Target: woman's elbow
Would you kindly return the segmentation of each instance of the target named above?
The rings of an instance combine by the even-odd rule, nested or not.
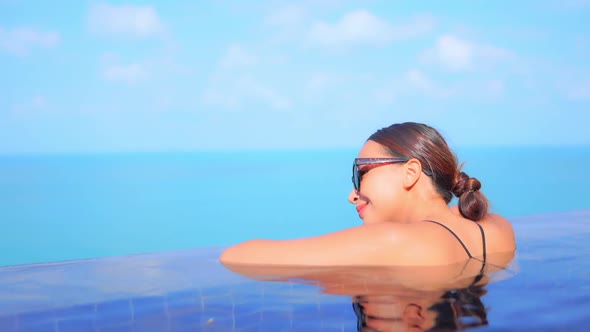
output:
[[[229,247],[223,251],[219,258],[220,261],[223,265],[232,264],[248,263],[254,255],[255,248],[260,240],[251,240],[235,245]]]
[[[239,245],[234,245],[229,247],[223,251],[219,258],[219,260],[223,265],[234,263],[238,260],[239,252],[239,246],[242,244],[237,244]]]
[[[232,261],[233,251],[234,250],[233,247],[228,247],[230,248],[225,249],[220,256],[219,259],[220,262],[225,265],[226,264],[231,262]]]

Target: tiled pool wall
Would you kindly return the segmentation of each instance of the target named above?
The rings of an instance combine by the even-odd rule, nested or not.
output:
[[[320,296],[315,289],[311,292],[286,286],[257,289],[256,285],[245,284],[241,286],[230,286],[176,291],[156,296],[135,297],[88,304],[20,313],[0,318],[1,331],[57,331],[61,332],[102,331],[277,331],[288,329],[307,331],[349,331],[356,323],[351,308],[350,299],[346,297],[334,298]],[[292,292],[297,292],[298,296],[292,296]],[[295,300],[300,297],[300,304]]]
[[[314,286],[285,282],[264,282],[254,281],[229,272],[216,261],[222,248],[202,248],[193,250],[44,264],[26,265],[0,268],[0,331],[77,331],[243,331],[250,330],[273,331],[281,329],[309,330],[312,325],[314,331],[319,325],[323,331],[342,331],[353,325],[356,320],[352,314],[350,296],[322,296]]]
[[[192,250],[40,264],[0,267],[0,332],[129,331],[356,331],[357,321],[352,309],[350,296],[324,295],[314,286],[288,282],[268,282],[254,281],[230,272],[218,263],[217,257],[223,248],[202,248]],[[516,230],[518,246],[516,261],[522,270],[512,279],[491,284],[483,302],[494,308],[490,313],[491,324],[485,330],[509,330],[517,324],[526,324],[526,329],[545,330],[577,330],[577,322],[586,317],[590,307],[590,290],[585,284],[590,278],[589,258],[585,258],[590,252],[590,210],[510,218]],[[559,312],[554,306],[571,308]]]

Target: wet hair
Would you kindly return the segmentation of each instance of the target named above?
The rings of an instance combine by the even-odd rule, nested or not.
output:
[[[393,156],[409,160],[413,158],[421,161],[423,172],[431,178],[437,191],[443,198],[448,205],[455,194],[458,198],[458,206],[460,214],[467,219],[478,221],[484,218],[488,210],[488,202],[485,196],[480,192],[481,184],[476,178],[470,178],[466,173],[462,172],[455,155],[450,149],[442,135],[435,129],[427,125],[413,122],[405,122],[380,129],[367,139],[381,144],[386,151]]]
[[[487,309],[480,298],[488,292],[481,286],[475,286],[473,285],[463,289],[448,291],[442,296],[440,301],[432,305],[427,309],[437,313],[434,326],[427,331],[434,332],[465,330],[471,328],[488,325]]]

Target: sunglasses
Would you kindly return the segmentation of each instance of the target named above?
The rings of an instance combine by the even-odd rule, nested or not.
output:
[[[407,159],[399,158],[355,158],[353,165],[352,175],[352,179],[353,185],[356,191],[360,191],[360,185],[362,180],[362,176],[372,169],[379,166],[396,163],[404,163],[408,161]],[[365,165],[375,165],[375,167],[365,168],[364,170],[360,170],[359,167]]]

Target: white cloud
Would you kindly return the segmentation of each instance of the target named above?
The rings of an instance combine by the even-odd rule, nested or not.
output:
[[[267,54],[264,59],[253,53],[248,51],[242,46],[237,44],[233,44],[228,47],[225,53],[218,62],[218,66],[211,76],[209,82],[202,95],[202,100],[205,104],[217,106],[226,109],[235,110],[242,109],[246,104],[249,107],[267,106],[275,110],[282,110],[291,108],[292,104],[290,100],[278,92],[275,86],[265,83],[262,77],[255,74],[261,70],[267,70],[274,65],[279,64],[283,64],[287,60],[282,57],[276,57]],[[255,67],[261,62],[266,66]]]
[[[45,110],[48,108],[48,103],[45,97],[37,95],[27,100],[16,105],[14,105],[13,110],[16,112],[25,112]]]
[[[513,59],[515,56],[513,52],[507,49],[497,47],[490,45],[479,44],[481,45],[476,45],[476,56],[486,60],[501,61]]]
[[[485,85],[485,92],[490,96],[494,97],[498,97],[504,95],[505,89],[505,85],[503,81],[498,79],[492,79],[494,80],[489,80]]]
[[[135,63],[134,64],[122,65],[115,64],[106,66],[103,71],[103,76],[108,80],[116,82],[121,82],[126,83],[132,85],[137,83],[147,78],[148,76],[148,72],[143,64]]]
[[[134,37],[147,37],[160,35],[164,29],[163,25],[155,9],[151,6],[119,5],[101,4],[97,4],[91,6],[88,18],[88,24],[91,31],[100,34],[105,34],[122,35]]]
[[[245,103],[260,102],[276,110],[282,110],[291,108],[292,104],[288,99],[281,95],[273,89],[257,80],[247,77],[239,78],[220,78],[213,80],[209,87],[205,92],[203,96],[204,102],[210,105],[214,105],[229,109],[240,109]]]
[[[310,94],[314,95],[323,92],[332,81],[333,80],[331,76],[324,73],[314,73],[308,80],[305,85],[305,91]]]
[[[227,69],[233,68],[248,67],[257,64],[257,57],[243,49],[240,45],[231,45],[228,49],[226,53],[222,58],[220,62],[221,67]]]
[[[417,69],[411,69],[406,73],[405,80],[412,87],[418,90],[425,91],[433,89],[434,85],[430,78],[426,76],[423,72]]]
[[[264,19],[265,23],[272,26],[285,27],[291,27],[296,26],[300,24],[304,21],[306,14],[306,10],[303,6],[299,5],[288,5],[277,10],[269,15]]]
[[[426,63],[435,63],[448,70],[453,71],[465,71],[474,69],[475,67],[497,61],[502,61],[515,57],[511,51],[490,45],[476,43],[451,35],[443,35],[438,38],[434,47],[427,50],[423,53],[422,58]]]
[[[36,96],[32,99],[32,103],[33,108],[37,109],[41,109],[46,107],[47,103],[44,97],[40,96]]]
[[[383,103],[388,104],[403,96],[416,95],[430,98],[441,99],[451,98],[457,94],[457,88],[447,86],[434,80],[421,70],[413,68],[409,70],[400,77],[396,78],[389,84],[375,93],[376,98]]]
[[[202,100],[205,104],[217,106],[224,109],[235,110],[243,109],[246,105],[253,107],[265,106],[275,110],[282,110],[290,108],[292,104],[291,101],[282,95],[271,85],[264,83],[260,77],[254,77],[250,74],[246,74],[245,69],[263,69],[254,67],[260,63],[264,63],[267,68],[278,63],[284,63],[285,59],[280,57],[276,58],[268,56],[264,59],[260,59],[257,55],[250,52],[240,45],[234,44],[228,47],[225,53],[218,62],[218,67],[211,76],[209,83],[202,95]]]
[[[558,8],[571,9],[584,9],[588,7],[590,7],[590,0],[560,0],[558,1],[554,1],[554,6]]]
[[[358,10],[345,15],[336,23],[319,22],[314,24],[310,29],[308,37],[310,43],[322,46],[335,46],[355,44],[364,44],[381,45],[389,43],[396,40],[406,39],[416,37],[428,32],[433,28],[433,21],[428,17],[419,17],[404,25],[394,26],[387,21],[376,16],[365,10]]]
[[[291,107],[291,102],[286,98],[277,93],[276,91],[254,80],[247,79],[239,82],[238,85],[239,89],[243,91],[248,95],[257,99],[264,101],[274,109],[286,109]]]
[[[417,92],[423,94],[427,96],[439,98],[446,98],[454,95],[455,93],[454,89],[449,89],[434,81],[422,71],[418,69],[411,69],[405,74],[404,81],[404,85],[408,86],[408,93],[412,93]]]
[[[299,4],[297,5],[289,5],[282,7],[267,15],[264,19],[264,23],[268,29],[272,32],[272,41],[280,43],[296,40],[301,40],[301,37],[305,30],[305,25],[308,11],[304,5]]]
[[[590,100],[590,81],[585,81],[587,82],[581,82],[574,87],[570,89],[568,93],[567,94],[567,98],[571,100],[581,101],[585,101]]]
[[[435,55],[440,64],[448,69],[455,70],[460,70],[469,69],[472,67],[473,55],[474,52],[472,44],[452,36],[442,36],[437,41],[435,48]]]
[[[105,63],[106,64],[111,64],[116,63],[120,61],[120,57],[117,53],[109,52],[105,52],[107,53],[103,53],[101,57],[101,62]]]
[[[49,31],[41,31],[37,29],[25,27],[10,29],[5,29],[0,27],[0,48],[12,54],[21,56],[29,54],[33,48],[51,48],[56,46],[60,40],[59,34],[57,32]]]

